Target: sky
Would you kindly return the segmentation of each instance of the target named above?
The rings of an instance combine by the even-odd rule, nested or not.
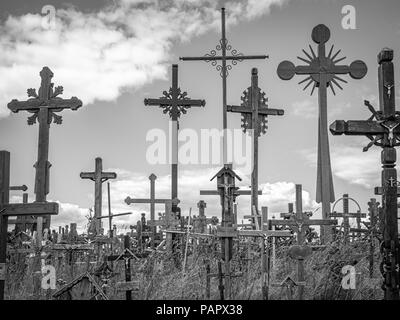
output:
[[[214,49],[220,38],[220,7],[226,7],[228,42],[238,51],[248,55],[267,54],[269,59],[240,62],[230,70],[227,82],[227,104],[239,104],[242,93],[250,84],[251,68],[258,68],[260,88],[267,94],[269,107],[285,109],[283,117],[269,117],[267,133],[259,138],[259,181],[263,194],[259,199],[260,206],[268,206],[271,216],[287,211],[287,202],[294,202],[294,184],[303,184],[303,206],[305,210],[316,210],[319,204],[315,203],[317,144],[317,94],[312,95],[297,83],[303,78],[296,76],[289,81],[280,81],[276,71],[280,61],[287,60],[302,64],[297,58],[309,44],[316,47],[311,38],[312,28],[322,22],[331,29],[331,37],[326,46],[333,44],[346,58],[342,63],[350,64],[354,60],[363,60],[368,67],[368,74],[360,81],[344,76],[348,83],[334,96],[328,92],[328,124],[338,119],[366,120],[370,114],[363,104],[365,98],[378,108],[377,55],[384,46],[394,49],[395,79],[399,79],[400,25],[399,21],[400,3],[395,0],[372,1],[306,0],[254,0],[234,1],[186,0],[129,0],[41,1],[1,0],[0,5],[0,148],[11,152],[11,183],[15,185],[26,184],[32,202],[37,148],[38,125],[27,126],[27,113],[10,114],[6,104],[13,99],[26,100],[26,89],[40,87],[39,71],[46,65],[54,72],[53,82],[64,87],[63,99],[76,96],[84,102],[78,111],[66,110],[60,113],[63,117],[62,125],[52,124],[50,130],[50,192],[47,200],[60,202],[60,214],[52,219],[53,227],[77,221],[81,231],[87,221],[85,217],[93,204],[94,183],[79,178],[81,171],[94,171],[95,157],[102,157],[104,171],[115,171],[119,177],[111,182],[112,213],[132,211],[134,215],[119,218],[114,221],[120,229],[135,224],[141,212],[150,212],[147,205],[126,205],[123,200],[128,196],[144,198],[149,196],[149,174],[156,174],[156,197],[163,198],[170,196],[170,165],[154,164],[145,157],[151,143],[145,137],[155,129],[161,129],[168,135],[169,118],[159,108],[144,106],[143,98],[159,98],[171,85],[171,64],[179,64],[179,85],[192,99],[205,99],[205,108],[192,108],[180,118],[180,130],[191,129],[199,135],[202,129],[222,128],[222,86],[219,72],[208,62],[179,62],[181,56],[202,56]],[[361,149],[369,142],[366,137],[329,136],[336,200],[346,193],[359,202],[365,213],[375,186],[380,184],[380,150],[375,146],[364,154]],[[179,164],[179,196],[183,214],[197,214],[197,202],[203,198],[207,203],[206,214],[220,216],[219,198],[212,196],[199,196],[199,190],[216,188],[215,181],[209,181],[221,166],[208,164]],[[346,4],[355,7],[356,29],[344,29],[342,9]],[[239,218],[249,213],[250,197],[238,197]],[[250,184],[249,171],[234,167],[243,180],[237,184],[246,189]],[[228,128],[240,130],[240,114],[228,114]],[[41,12],[46,4],[55,8],[54,19],[48,20],[47,11]],[[13,191],[10,198],[15,202],[21,201],[21,194]],[[107,199],[104,185],[103,214],[107,214]],[[335,209],[342,210],[340,202]],[[314,217],[321,217],[317,210]],[[157,212],[164,208],[157,206]]]

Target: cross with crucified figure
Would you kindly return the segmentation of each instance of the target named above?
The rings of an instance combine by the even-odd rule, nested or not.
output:
[[[307,58],[297,57],[308,65],[295,66],[291,61],[284,61],[279,64],[277,71],[279,77],[283,80],[290,80],[296,75],[303,75],[307,77],[298,83],[300,84],[307,82],[303,90],[307,89],[312,84],[311,96],[316,88],[318,88],[319,120],[318,121],[318,156],[317,177],[316,200],[317,204],[322,202],[322,218],[327,219],[330,213],[330,203],[335,201],[330,158],[328,133],[327,114],[327,87],[330,87],[334,96],[336,93],[333,85],[336,85],[339,89],[343,89],[338,81],[346,83],[348,82],[337,75],[347,75],[354,79],[360,79],[364,77],[367,72],[367,67],[363,61],[357,60],[348,65],[337,65],[346,57],[337,58],[341,50],[333,54],[333,50],[334,46],[332,45],[327,56],[325,49],[325,45],[330,38],[330,29],[321,23],[312,29],[312,40],[319,45],[317,55],[309,44],[311,54],[302,49]],[[322,240],[328,240],[330,236],[328,228],[321,228]]]
[[[52,164],[48,161],[49,147],[49,131],[51,123],[62,124],[62,116],[56,114],[66,109],[77,110],[82,106],[82,101],[75,97],[68,99],[63,99],[57,96],[63,93],[63,86],[54,87],[54,83],[50,82],[55,74],[47,67],[44,67],[40,73],[41,81],[41,85],[38,92],[34,89],[28,89],[27,92],[29,99],[25,101],[19,101],[15,99],[8,103],[8,107],[12,112],[16,113],[20,111],[25,111],[34,114],[28,118],[28,125],[32,125],[37,122],[39,123],[38,154],[37,162],[34,166],[36,170],[35,185],[36,202],[45,202],[47,194],[49,193],[49,170]],[[45,216],[46,222],[44,228],[50,228],[50,216]]]

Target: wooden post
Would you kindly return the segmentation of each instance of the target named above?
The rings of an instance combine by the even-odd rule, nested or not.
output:
[[[49,170],[52,164],[48,161],[49,147],[49,131],[51,123],[62,124],[62,117],[56,113],[65,109],[78,110],[82,105],[82,101],[75,97],[68,99],[63,99],[57,96],[63,93],[63,86],[58,86],[53,89],[52,79],[54,74],[48,67],[44,67],[40,73],[41,85],[37,94],[35,89],[27,89],[29,99],[26,101],[19,101],[15,99],[8,104],[8,107],[12,112],[27,111],[34,114],[28,118],[28,125],[32,125],[38,121],[39,123],[38,154],[37,161],[34,166],[36,170],[35,185],[36,202],[46,203],[46,197],[49,192]],[[50,228],[50,216],[45,216],[45,228]]]
[[[382,169],[382,204],[384,216],[384,230],[382,247],[383,264],[382,273],[384,280],[383,285],[385,300],[399,300],[399,249],[398,228],[397,205],[397,196],[398,186],[396,166],[396,151],[395,147],[400,145],[399,141],[400,137],[400,121],[398,113],[395,109],[394,73],[393,58],[393,50],[384,47],[378,55],[378,74],[379,100],[380,110],[376,111],[374,107],[366,100],[364,103],[373,115],[366,121],[348,121],[338,120],[332,123],[330,127],[331,133],[335,135],[366,135],[371,141],[364,149],[366,152],[371,146],[376,145],[382,147],[381,157]]]
[[[342,89],[341,85],[336,81],[347,82],[337,75],[349,74],[354,79],[360,79],[364,77],[367,71],[365,63],[359,60],[352,62],[349,66],[337,64],[346,58],[336,59],[341,50],[333,55],[333,44],[327,56],[325,50],[325,45],[330,38],[330,31],[328,27],[322,24],[318,24],[312,31],[312,39],[319,47],[316,55],[310,45],[311,55],[304,50],[303,51],[307,58],[297,57],[308,65],[295,66],[291,61],[284,61],[279,64],[277,71],[279,77],[283,80],[291,80],[295,74],[307,76],[301,83],[307,82],[304,90],[313,84],[311,95],[313,94],[315,88],[318,88],[318,103],[319,107],[318,128],[318,163],[316,197],[316,201],[322,204],[322,219],[328,219],[330,212],[330,203],[335,200],[330,158],[328,133],[327,124],[327,87],[329,87],[335,95],[333,84]],[[321,227],[322,240],[327,242],[331,235],[329,227]]]
[[[251,190],[251,210],[255,207],[258,213],[258,139],[261,134],[265,134],[267,130],[267,122],[268,115],[277,115],[282,116],[285,110],[268,108],[267,99],[265,95],[258,86],[258,71],[256,67],[251,70],[251,85],[248,89],[244,91],[244,96],[241,98],[242,102],[241,106],[227,105],[227,111],[237,113],[241,113],[242,118],[242,122],[241,126],[245,132],[249,132],[252,138],[253,148],[252,159]]]

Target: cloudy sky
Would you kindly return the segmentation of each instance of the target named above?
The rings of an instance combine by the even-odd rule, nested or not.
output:
[[[395,0],[372,1],[300,0],[253,0],[231,1],[191,0],[95,0],[49,0],[43,1],[1,0],[0,5],[0,148],[11,152],[11,184],[26,184],[33,200],[34,169],[37,153],[37,125],[27,126],[27,113],[10,114],[6,104],[14,98],[26,100],[26,88],[38,88],[40,84],[39,72],[43,66],[49,66],[54,73],[53,83],[64,86],[64,99],[75,95],[83,101],[83,107],[76,112],[63,111],[63,125],[51,124],[49,160],[52,164],[49,200],[60,201],[62,210],[53,220],[55,226],[75,221],[83,226],[88,209],[93,206],[93,183],[79,178],[80,171],[93,171],[95,157],[102,157],[104,169],[117,172],[119,178],[111,183],[113,209],[114,213],[132,211],[134,216],[118,219],[117,224],[135,224],[139,213],[149,209],[145,206],[127,207],[122,200],[126,197],[147,197],[149,188],[148,175],[157,174],[156,195],[164,198],[170,195],[170,165],[153,165],[146,160],[146,151],[151,143],[145,140],[148,132],[154,129],[168,130],[168,118],[158,107],[144,107],[143,98],[158,97],[170,87],[171,64],[179,63],[179,86],[193,98],[206,100],[206,108],[194,108],[181,118],[180,129],[221,129],[221,80],[216,69],[204,62],[179,62],[179,56],[203,55],[214,49],[220,38],[220,8],[225,5],[227,16],[227,37],[231,45],[245,54],[268,54],[270,59],[259,61],[245,61],[233,67],[228,79],[228,104],[239,104],[242,91],[249,86],[251,67],[259,69],[259,85],[269,98],[270,107],[285,109],[284,117],[270,117],[268,133],[260,138],[259,181],[264,192],[259,205],[268,206],[271,213],[286,211],[288,201],[294,201],[294,183],[303,184],[304,209],[315,209],[317,121],[317,97],[297,84],[302,78],[296,77],[290,81],[281,81],[275,72],[282,59],[301,64],[296,58],[311,42],[311,29],[322,22],[332,30],[329,45],[333,44],[348,58],[341,63],[349,64],[358,58],[366,62],[369,73],[361,80],[347,79],[344,90],[328,97],[329,123],[337,119],[366,119],[369,115],[362,102],[365,98],[377,104],[377,54],[385,45],[395,50],[394,64],[399,65],[400,40],[399,3]],[[366,137],[330,137],[330,142],[336,199],[346,192],[359,201],[364,211],[380,178],[380,150],[373,148],[365,154],[361,149],[369,142]],[[215,189],[215,182],[208,181],[220,167],[214,165],[180,165],[179,192],[183,214],[187,214],[190,207],[196,212],[200,189]],[[350,4],[356,9],[356,30],[342,28],[342,7]],[[219,200],[210,195],[204,198],[208,204],[207,215],[219,215]],[[238,199],[240,216],[249,212],[249,197],[243,196]],[[54,20],[47,20],[42,11],[45,4],[56,8]],[[240,128],[240,115],[228,115],[228,128]],[[238,172],[243,179],[239,186],[249,187],[250,176],[239,168]],[[18,201],[20,196],[16,191],[11,199]],[[400,76],[396,67],[396,80]]]

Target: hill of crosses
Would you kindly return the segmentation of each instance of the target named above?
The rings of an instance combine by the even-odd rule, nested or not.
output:
[[[357,47],[378,34],[361,37],[363,18],[357,15],[357,29],[351,30],[353,7],[324,21],[312,16],[298,28],[273,19],[264,34],[244,20],[252,1],[227,2],[212,10],[215,22],[203,44],[216,40],[217,45],[208,52],[198,52],[206,25],[197,25],[198,31],[181,29],[179,37],[164,44],[164,33],[152,34],[158,26],[153,20],[130,32],[121,20],[121,29],[113,26],[113,7],[103,9],[108,18],[93,15],[81,26],[83,30],[100,18],[104,34],[123,47],[119,53],[109,57],[100,45],[107,40],[84,33],[69,33],[67,28],[76,28],[64,19],[77,8],[56,10],[54,30],[45,30],[26,42],[7,28],[19,21],[17,16],[1,22],[0,29],[11,34],[0,37],[0,66],[4,72],[0,88],[0,96],[6,104],[0,151],[0,300],[399,300],[399,284],[398,184],[396,164],[396,147],[400,145],[400,111],[396,110],[395,64],[400,56],[382,34],[379,48],[372,45],[367,53]],[[190,130],[204,129],[217,118],[219,146],[210,148],[220,159],[203,180],[201,174],[186,175],[182,145],[181,135]],[[337,150],[350,140],[356,148],[355,164],[349,162],[344,166],[366,168],[376,179],[376,185],[343,182],[352,169],[339,176]],[[125,2],[117,5],[144,16],[143,21],[150,21],[151,13],[167,19],[165,33],[170,33],[169,24],[176,24],[182,29],[200,16],[183,10],[195,5],[190,1],[180,9],[185,16],[174,21],[173,10],[167,7],[151,11],[145,6],[132,7]],[[147,128],[170,128],[160,150],[170,150],[164,164],[147,163],[149,151],[142,152]],[[113,63],[134,59],[151,60],[158,50],[172,50],[180,37],[187,37],[151,69],[156,74],[154,81],[130,73],[149,71],[139,63],[112,71]],[[230,153],[237,130],[250,151],[247,172],[232,159]],[[69,35],[79,43],[100,44],[92,65],[100,70],[95,79],[89,77],[90,45],[72,47],[80,53],[67,61]],[[298,154],[295,169],[287,165],[295,156],[284,143],[292,139],[300,146],[305,140],[314,145],[314,151],[307,150],[312,166]],[[290,13],[295,1],[275,1],[278,5],[254,18],[260,25],[280,12]],[[64,205],[83,190],[91,190],[87,197],[89,206],[70,216]],[[122,99],[135,99],[135,106],[121,107],[110,98],[89,98],[121,83],[115,93]],[[301,102],[289,100],[303,88],[302,94],[313,110],[313,115],[303,125]],[[58,58],[50,54],[37,69],[38,55],[48,56],[42,48],[60,35]],[[138,41],[154,43],[153,51],[131,52],[129,35]],[[346,92],[360,104],[342,108],[339,121],[335,108],[344,103],[339,97]],[[135,137],[126,129],[126,137],[105,138],[126,126],[121,118],[129,118]],[[276,181],[289,181],[290,190],[284,198],[277,194]],[[123,166],[133,160],[140,174],[128,178]],[[83,123],[88,126],[84,138],[72,132]],[[29,147],[27,131],[37,136],[37,144]],[[9,54],[26,44],[23,58]],[[286,106],[271,106],[278,97],[285,98]],[[366,81],[375,85],[376,92],[366,92]],[[234,48],[226,33],[230,35],[245,53]],[[25,169],[25,159],[35,159],[32,167]],[[265,92],[269,84],[273,90],[271,102]],[[136,87],[128,82],[131,77],[142,83]],[[48,19],[48,7],[37,20]],[[216,82],[216,98],[209,93]],[[284,203],[284,209],[274,206],[278,200]],[[72,74],[74,64],[83,70]],[[259,1],[269,8],[271,1]],[[114,77],[117,84],[102,77]],[[203,159],[205,148],[196,157]],[[32,59],[32,64],[24,64],[24,59]],[[120,33],[128,37],[124,40],[118,39]],[[255,48],[266,48],[254,55]],[[346,51],[353,51],[346,61]],[[124,149],[127,154],[114,155]],[[83,42],[74,36],[88,38]],[[135,191],[124,187],[135,185]],[[272,48],[276,42],[283,47]]]

